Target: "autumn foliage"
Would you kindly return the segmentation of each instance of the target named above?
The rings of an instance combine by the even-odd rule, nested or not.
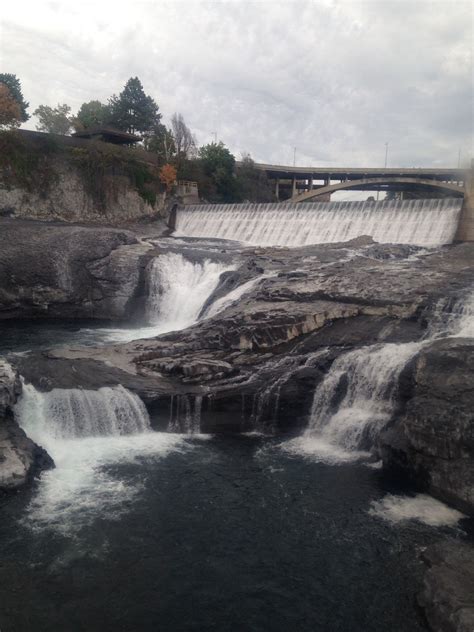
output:
[[[21,122],[21,109],[19,104],[13,97],[9,89],[5,84],[0,82],[0,127],[18,127]]]
[[[160,180],[166,187],[167,191],[170,191],[175,182],[176,182],[177,172],[175,167],[169,164],[165,164],[160,170],[159,175]]]

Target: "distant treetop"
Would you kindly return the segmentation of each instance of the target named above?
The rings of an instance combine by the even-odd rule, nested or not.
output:
[[[137,133],[141,134],[151,131],[160,121],[161,117],[158,106],[152,97],[145,94],[143,87],[138,77],[133,77],[128,80],[119,96],[114,95],[109,99],[110,117],[108,123],[120,130],[133,134]]]
[[[0,85],[2,84],[7,87],[13,100],[17,103],[20,111],[19,114],[19,122],[26,122],[30,118],[27,112],[27,108],[29,107],[29,103],[25,101],[22,92],[20,82],[16,75],[8,73],[0,73]]]

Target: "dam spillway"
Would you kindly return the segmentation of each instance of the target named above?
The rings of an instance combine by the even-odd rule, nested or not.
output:
[[[315,203],[261,204],[191,205],[177,211],[175,230],[178,234],[186,236],[227,239],[255,245],[296,247],[304,245],[343,242],[364,235],[370,236],[379,243],[398,243],[432,247],[452,243],[457,229],[462,203],[462,198],[376,202],[370,201]]]

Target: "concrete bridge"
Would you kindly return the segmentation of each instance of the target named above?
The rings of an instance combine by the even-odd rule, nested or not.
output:
[[[345,168],[323,167],[294,167],[255,163],[256,168],[265,172],[270,180],[274,182],[276,199],[284,202],[329,201],[332,193],[342,190],[359,191],[396,191],[402,196],[426,198],[447,197],[463,197],[464,201],[462,214],[456,239],[464,241],[474,241],[474,184],[473,169],[469,170],[452,168]]]

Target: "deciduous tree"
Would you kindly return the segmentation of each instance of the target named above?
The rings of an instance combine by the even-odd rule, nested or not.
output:
[[[171,161],[176,154],[176,148],[172,132],[162,123],[157,123],[152,130],[143,134],[143,141],[145,149],[156,154],[161,162],[168,163]]]
[[[101,127],[108,126],[111,116],[111,115],[109,106],[104,104],[97,100],[93,100],[82,104],[76,116],[73,120],[73,124],[76,131],[83,131],[81,130],[97,127]]]
[[[171,123],[172,132],[178,161],[189,159],[195,151],[196,145],[195,139],[191,131],[186,124],[183,117],[180,113],[176,113],[172,116]]]
[[[159,176],[160,180],[166,187],[167,191],[170,191],[176,181],[177,172],[175,167],[170,164],[166,164],[160,169]]]
[[[45,105],[40,105],[33,113],[33,115],[38,117],[37,130],[55,134],[66,135],[70,132],[72,125],[71,114],[71,108],[66,104],[58,104],[56,108]]]
[[[17,103],[20,109],[20,121],[25,122],[30,118],[26,111],[29,106],[29,103],[25,101],[22,93],[21,86],[20,82],[16,75],[8,73],[0,73],[0,84],[4,84],[8,89],[12,97]]]
[[[214,182],[217,196],[214,201],[232,202],[240,200],[240,196],[236,179],[234,173],[235,159],[227,147],[222,142],[205,145],[199,149],[199,156],[202,160],[204,172],[207,176],[211,177]]]
[[[18,127],[21,123],[21,109],[19,104],[13,97],[8,87],[4,84],[0,84],[0,128],[11,128]]]
[[[275,201],[275,196],[271,185],[265,172],[257,169],[254,162],[248,154],[243,156],[241,161],[236,170],[236,177],[240,195],[243,200],[254,202],[271,202]]]

